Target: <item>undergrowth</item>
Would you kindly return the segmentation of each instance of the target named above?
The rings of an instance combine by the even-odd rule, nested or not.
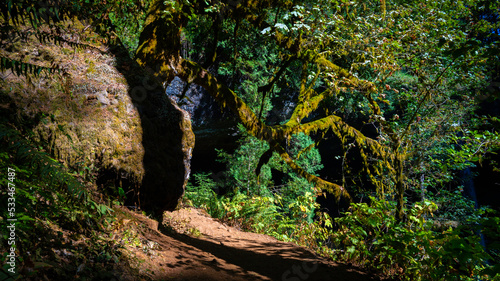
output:
[[[283,241],[291,241],[321,252],[324,241],[328,239],[329,230],[323,226],[332,226],[332,219],[325,213],[318,213],[316,220],[310,221],[308,212],[317,207],[312,193],[307,193],[303,196],[299,196],[296,201],[286,206],[287,213],[284,212],[283,199],[279,195],[267,196],[247,195],[243,193],[237,193],[233,196],[218,195],[214,190],[218,184],[206,174],[194,174],[196,184],[188,183],[184,200],[185,204],[206,210],[208,214],[240,229],[269,235]]]
[[[500,238],[500,219],[493,209],[484,208],[477,210],[458,226],[444,229],[437,227],[440,218],[434,216],[439,207],[431,200],[416,203],[406,211],[407,221],[397,222],[395,214],[396,207],[395,202],[371,198],[370,203],[353,203],[343,217],[334,220],[326,213],[318,212],[313,221],[308,221],[304,205],[300,203],[304,198],[297,198],[297,206],[291,214],[282,213],[279,197],[251,196],[239,193],[231,197],[219,195],[215,192],[217,185],[207,174],[195,174],[196,184],[187,185],[185,202],[193,206],[205,209],[212,217],[220,219],[243,230],[267,234],[284,241],[290,241],[309,248],[332,259],[376,270],[389,277],[404,280],[500,280],[498,252],[499,247],[494,243],[490,245],[487,252],[481,245],[479,233],[483,233],[493,240]]]
[[[332,240],[335,246],[333,257],[339,260],[352,262],[367,267],[383,271],[390,275],[406,280],[496,280],[500,277],[498,273],[499,265],[485,249],[481,246],[479,232],[486,233],[490,239],[497,239],[500,232],[500,219],[492,209],[484,208],[476,211],[476,214],[456,227],[450,227],[444,230],[435,230],[434,215],[438,207],[434,202],[427,200],[415,203],[407,212],[407,222],[398,222],[395,218],[395,202],[374,199],[372,196],[370,204],[364,203],[352,204],[349,211],[341,218],[336,219],[337,230],[332,234]],[[490,245],[490,252],[495,249],[496,245]]]
[[[1,280],[36,280],[44,278],[62,277],[87,276],[103,280],[114,277],[109,268],[119,261],[121,255],[115,242],[105,238],[103,234],[113,220],[111,215],[112,209],[95,198],[83,181],[77,179],[70,171],[44,151],[43,147],[31,141],[17,129],[1,124],[0,129],[0,168],[2,172],[1,185],[0,218],[4,223],[9,219],[15,219],[15,239],[8,239],[12,235],[9,229],[2,226],[0,247],[2,266],[0,273]],[[11,252],[11,248],[15,249],[15,264],[8,264],[7,254]],[[10,203],[14,200],[7,201],[10,197],[15,199],[15,205]]]

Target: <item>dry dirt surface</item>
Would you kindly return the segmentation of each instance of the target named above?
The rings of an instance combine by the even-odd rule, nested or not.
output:
[[[214,220],[202,210],[190,208],[186,208],[171,212],[165,212],[164,221],[160,232],[157,227],[158,223],[143,216],[129,211],[147,230],[142,233],[144,239],[155,245],[153,250],[146,253],[138,250],[135,254],[141,261],[140,270],[154,280],[204,281],[227,280],[238,280],[317,281],[323,281],[334,280],[338,281],[381,280],[380,276],[373,273],[367,273],[355,267],[339,264],[317,256],[307,249],[291,243],[282,242],[266,235],[244,232]]]

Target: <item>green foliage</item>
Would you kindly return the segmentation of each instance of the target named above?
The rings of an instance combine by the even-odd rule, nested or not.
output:
[[[207,174],[195,174],[196,185],[188,184],[186,191],[186,197],[193,206],[205,209],[212,217],[221,219],[246,230],[252,230],[273,235],[273,224],[278,220],[279,214],[273,198],[271,197],[253,196],[251,197],[244,194],[238,193],[231,198],[217,195],[214,191],[216,184]]]
[[[471,218],[475,218],[475,212],[474,201],[467,198],[462,194],[463,190],[461,188],[454,191],[441,190],[435,194],[429,194],[429,199],[436,203],[440,208],[435,212],[436,220],[455,221],[461,222],[465,222]]]
[[[112,8],[109,11],[109,18],[111,22],[115,27],[114,31],[129,52],[129,53],[132,58],[138,46],[139,37],[143,27],[146,16],[146,12],[149,7],[150,1],[117,0],[113,1],[108,1]]]
[[[212,217],[220,219],[243,230],[261,233],[273,236],[280,240],[289,241],[293,241],[301,245],[309,247],[320,252],[328,252],[323,241],[327,241],[330,233],[328,229],[331,225],[331,220],[327,214],[322,213],[318,213],[318,218],[313,221],[308,215],[314,209],[307,209],[311,206],[316,207],[314,202],[315,198],[311,193],[299,197],[293,202],[289,208],[289,213],[281,212],[279,206],[283,205],[280,196],[249,196],[245,194],[239,193],[231,197],[218,195],[213,191],[217,184],[206,174],[195,174],[196,185],[189,183],[186,189],[185,199],[186,203],[196,207],[205,209]]]
[[[252,194],[270,196],[270,190],[266,188],[272,186],[272,178],[270,165],[265,165],[261,168],[259,176],[256,173],[256,169],[261,155],[263,155],[269,148],[268,144],[253,137],[248,135],[246,135],[240,142],[240,146],[233,154],[229,154],[222,151],[217,151],[221,162],[225,163],[228,168],[226,175],[229,182],[224,184],[223,188],[231,188],[230,192],[233,194],[240,192],[248,195]]]
[[[107,206],[96,202],[92,199],[83,183],[74,178],[60,163],[36,146],[16,130],[0,124],[0,141],[2,145],[0,152],[0,170],[5,171],[15,171],[15,177],[11,178],[4,176],[0,179],[1,186],[15,186],[15,190],[12,194],[15,199],[16,206],[13,214],[7,207],[8,189],[1,189],[2,200],[0,204],[1,215],[4,220],[13,216],[17,219],[16,228],[16,251],[21,260],[28,257],[28,252],[32,252],[30,259],[37,261],[42,258],[42,252],[32,250],[39,248],[38,241],[39,236],[50,230],[50,225],[56,225],[74,233],[89,234],[103,229],[106,222],[107,216],[113,211]],[[11,247],[7,245],[7,233],[3,233],[1,248],[6,249]]]
[[[318,231],[321,224],[313,221],[314,211],[318,206],[316,202],[316,194],[312,185],[302,178],[293,173],[281,160],[278,155],[271,155],[267,163],[263,164],[259,176],[255,173],[261,155],[269,149],[268,144],[251,136],[247,135],[240,142],[240,146],[232,155],[219,150],[219,155],[227,165],[228,169],[225,173],[225,180],[216,182],[207,174],[194,174],[195,183],[189,183],[186,189],[186,197],[192,205],[205,209],[212,216],[239,226],[244,229],[272,235],[280,239],[289,240],[302,240],[301,244],[318,245],[313,240],[320,239],[311,233]],[[296,161],[301,164],[303,168],[313,173],[322,167],[319,153],[310,138],[303,134],[299,134],[290,140],[289,147],[290,153],[296,157]],[[272,170],[277,170],[284,174],[283,184],[276,186],[272,180]],[[216,191],[223,194],[219,196]]]
[[[480,238],[477,234],[479,224],[483,225],[485,232],[499,231],[498,217],[490,217],[484,216],[484,211],[479,211],[473,216],[469,216],[466,224],[462,224],[457,227],[439,231],[433,230],[433,218],[438,206],[431,201],[416,202],[408,211],[408,222],[397,222],[394,215],[395,205],[389,201],[372,198],[370,204],[362,203],[352,204],[345,217],[335,219],[338,228],[332,237],[337,248],[334,252],[337,258],[352,261],[356,263],[381,270],[390,275],[398,275],[405,280],[476,280],[472,278],[482,278],[482,280],[490,280],[487,274],[494,266],[485,263],[492,258],[480,245]]]
[[[7,0],[0,3],[1,19],[5,24],[2,28],[2,35],[24,38],[34,34],[41,44],[52,43],[60,45],[64,43],[74,48],[93,48],[80,40],[67,40],[67,35],[63,33],[68,29],[63,23],[74,16],[78,16],[80,20],[90,22],[94,29],[111,43],[116,43],[115,39],[117,36],[132,55],[137,48],[139,35],[142,30],[146,14],[150,1],[117,0],[107,1],[88,1],[84,0],[72,1],[63,0],[29,1],[22,0],[18,1]],[[18,75],[32,74],[37,75],[44,70],[50,72],[61,71],[56,63],[54,67],[45,67],[34,64],[12,60],[2,55],[2,70],[11,69]],[[20,30],[18,26],[30,24],[31,30]]]
[[[158,69],[157,77],[180,77],[187,82],[201,85],[224,106],[230,107],[238,116],[248,132],[234,154],[218,153],[227,167],[226,182],[215,182],[205,174],[194,175],[196,183],[188,186],[186,196],[194,206],[205,208],[214,216],[241,226],[287,239],[327,252],[320,244],[330,238],[330,218],[323,214],[313,222],[316,191],[312,185],[350,198],[348,190],[358,191],[360,181],[356,180],[341,186],[323,181],[314,175],[321,166],[320,156],[307,134],[332,131],[343,144],[343,164],[353,155],[363,168],[359,179],[367,178],[374,183],[381,198],[397,198],[398,220],[394,218],[394,203],[390,201],[371,199],[371,204],[354,204],[348,216],[337,220],[338,229],[333,238],[340,250],[335,251],[338,257],[384,270],[391,274],[404,273],[405,278],[437,280],[479,278],[493,269],[483,262],[490,257],[478,246],[477,225],[484,226],[484,232],[498,233],[498,218],[481,210],[474,213],[471,204],[457,193],[438,190],[441,186],[450,182],[454,173],[481,161],[486,153],[500,147],[498,131],[491,126],[478,126],[472,117],[477,101],[473,89],[481,89],[493,78],[489,70],[498,65],[498,41],[490,30],[498,30],[498,20],[487,21],[484,12],[498,12],[498,3],[491,1],[382,2],[350,1],[247,1],[235,6],[217,1],[158,1],[161,11],[152,10],[150,22],[153,32],[141,37],[144,44],[137,57],[144,66],[152,60],[151,69]],[[93,223],[96,215],[85,208],[101,213],[109,212],[106,206],[93,204],[82,188],[59,168],[54,159],[33,150],[18,137],[1,154],[4,167],[15,149],[18,161],[13,165],[26,180],[19,192],[25,203],[35,205],[36,215],[26,210],[25,222],[40,217],[76,224]],[[26,19],[41,40],[61,41],[58,32],[46,37],[37,31],[42,24],[55,28],[56,23],[72,15],[78,15],[104,34],[120,37],[132,53],[136,49],[149,1],[116,0],[108,1],[48,1],[50,9],[32,1],[9,1],[1,4],[3,22],[17,26]],[[266,113],[272,109],[271,98],[288,93],[298,94],[292,116],[280,125],[266,124]],[[2,57],[1,70],[12,69],[16,74],[35,75],[41,73],[40,67]],[[358,120],[370,120],[380,136],[376,141],[356,130]],[[408,188],[421,191],[422,203],[404,202],[405,192]],[[441,220],[460,221],[459,226],[440,232],[432,227]],[[277,186],[273,181],[274,169],[284,174],[283,182]],[[32,188],[38,192],[30,193],[26,188],[37,176],[43,176]],[[426,191],[428,186],[437,189],[434,195]],[[441,206],[439,211],[426,196]],[[1,30],[7,34],[14,29],[7,27]],[[216,190],[230,191],[220,196]]]
[[[315,193],[313,185],[293,172],[282,160],[276,152],[270,155],[267,162],[262,163],[264,156],[269,150],[269,146],[267,143],[249,135],[240,127],[245,137],[240,142],[239,148],[232,154],[219,151],[219,156],[222,162],[226,163],[227,169],[225,172],[226,178],[226,182],[219,183],[221,189],[230,193],[229,196],[239,193],[243,193],[249,196],[258,195],[256,196],[273,197],[279,200],[280,204],[279,209],[291,218],[306,211],[306,218],[310,219],[314,213],[315,203]],[[321,158],[318,151],[315,147],[315,143],[306,135],[301,133],[291,138],[288,145],[289,152],[294,158],[297,164],[309,173],[314,174],[323,167],[321,163]],[[283,176],[281,184],[277,185],[273,182],[272,176],[273,170],[279,172]],[[257,169],[259,163],[262,164],[259,171]],[[302,200],[300,205],[297,200]]]
[[[42,24],[50,24],[61,20],[63,17],[68,15],[66,10],[58,8],[64,2],[60,1],[44,1],[44,3],[39,3],[31,1],[20,0],[18,1],[8,0],[3,2],[0,8],[4,21],[12,20],[15,25],[20,25],[21,22],[29,21],[29,24],[35,29]]]
[[[22,75],[26,76],[31,75],[36,77],[43,73],[47,75],[58,73],[62,71],[58,68],[45,67],[27,63],[25,63],[7,58],[1,57],[1,61],[0,70],[2,71],[11,70],[15,74],[19,76]]]
[[[216,183],[210,178],[208,174],[194,174],[195,184],[190,181],[186,187],[185,198],[190,201],[188,202],[196,207],[205,209],[212,217],[218,218],[224,216],[223,209],[224,209],[220,202],[219,203],[218,197],[214,190],[216,189]]]

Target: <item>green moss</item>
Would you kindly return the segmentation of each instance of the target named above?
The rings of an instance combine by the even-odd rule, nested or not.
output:
[[[131,104],[128,92],[127,80],[112,66],[100,61],[104,61],[116,64],[112,54],[98,54],[80,51],[75,54],[71,49],[52,44],[42,45],[34,37],[19,45],[10,46],[12,51],[18,48],[37,50],[39,54],[34,63],[41,65],[51,65],[55,60],[72,62],[67,67],[67,77],[55,74],[50,77],[30,77],[30,81],[24,78],[11,75],[7,79],[0,81],[2,89],[11,89],[8,94],[18,109],[17,113],[25,119],[33,120],[37,116],[47,116],[33,127],[34,139],[45,144],[48,150],[67,165],[73,167],[107,167],[128,172],[132,180],[139,184],[144,175],[141,119],[137,112],[127,113],[127,105]],[[105,107],[97,106],[91,97],[95,92],[107,90],[115,97],[119,97],[118,104]],[[75,23],[75,28],[83,25]]]
[[[97,71],[96,68],[94,61],[89,61],[88,64],[86,71],[86,74],[96,74]]]
[[[73,52],[73,50],[66,48],[62,48],[61,51],[63,54],[68,55],[72,54]]]

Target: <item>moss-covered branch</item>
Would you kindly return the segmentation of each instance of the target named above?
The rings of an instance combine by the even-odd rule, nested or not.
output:
[[[166,7],[163,1],[157,1],[148,17],[145,29],[140,39],[140,46],[137,52],[137,60],[140,64],[153,70],[155,76],[163,82],[170,82],[176,75],[183,80],[202,86],[223,107],[228,108],[235,113],[239,120],[250,134],[269,143],[271,150],[279,153],[281,157],[296,173],[315,184],[317,188],[330,192],[338,198],[344,197],[350,200],[351,196],[343,186],[327,181],[308,173],[295,162],[281,145],[283,141],[300,132],[307,134],[318,132],[325,132],[331,129],[338,136],[347,136],[353,139],[359,148],[362,158],[370,177],[375,181],[375,176],[370,173],[368,155],[374,155],[382,160],[389,170],[393,171],[391,154],[378,142],[365,136],[359,131],[345,123],[340,117],[333,115],[301,125],[301,120],[318,108],[320,103],[335,92],[336,88],[332,87],[320,93],[316,92],[313,87],[315,82],[321,75],[333,77],[345,85],[368,94],[377,91],[373,84],[359,79],[329,60],[325,52],[321,53],[314,49],[308,49],[302,45],[304,38],[287,38],[276,31],[273,36],[277,44],[289,52],[276,74],[281,75],[293,59],[300,59],[304,65],[299,102],[295,109],[291,118],[283,125],[267,126],[238,95],[199,64],[180,57],[180,30],[188,21],[187,12],[182,11],[183,7]],[[269,1],[251,1],[237,5],[234,10],[227,13],[240,16],[239,20],[245,19],[260,29],[267,24],[262,15],[262,6],[273,6]],[[316,75],[307,86],[307,76],[309,65],[317,65]],[[272,78],[266,87],[261,89],[267,91],[279,77]]]

